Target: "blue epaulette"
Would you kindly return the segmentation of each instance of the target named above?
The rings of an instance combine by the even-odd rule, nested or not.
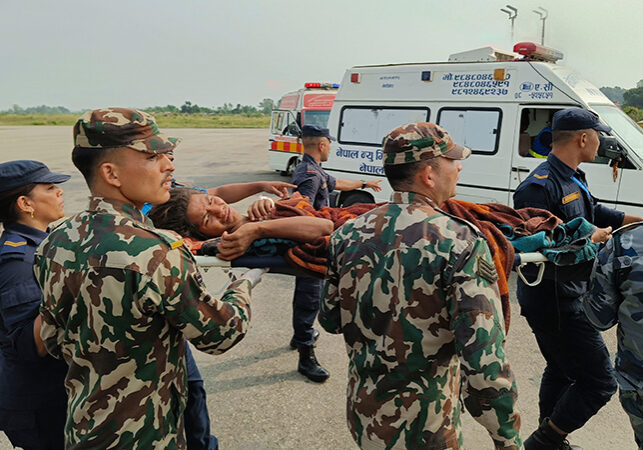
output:
[[[26,253],[28,243],[25,238],[17,234],[8,234],[4,243],[0,248],[0,260],[7,258],[11,258],[22,259]]]

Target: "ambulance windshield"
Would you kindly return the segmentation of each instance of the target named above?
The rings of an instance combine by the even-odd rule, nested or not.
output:
[[[592,109],[597,112],[605,123],[612,128],[612,134],[619,137],[633,151],[643,160],[643,129],[636,124],[633,120],[622,111],[615,106],[597,105],[590,105]]]
[[[303,124],[308,125],[314,125],[326,128],[328,123],[330,112],[329,110],[307,110],[303,112]]]

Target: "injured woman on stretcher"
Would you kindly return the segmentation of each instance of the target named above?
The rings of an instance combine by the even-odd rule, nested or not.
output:
[[[282,256],[290,265],[310,276],[324,277],[326,262],[329,234],[348,221],[382,204],[360,204],[342,208],[325,207],[315,211],[306,198],[297,193],[287,199],[276,201],[266,199],[255,202],[244,216],[218,197],[188,188],[176,188],[171,191],[171,198],[166,204],[156,206],[148,213],[156,227],[172,230],[182,235],[187,245],[195,254],[215,256],[223,260],[232,260],[243,255],[262,256]],[[547,210],[533,208],[515,209],[497,203],[479,204],[450,199],[440,206],[440,211],[472,223],[483,233],[489,245],[499,278],[498,285],[508,328],[509,303],[508,278],[514,265],[516,253],[539,252],[556,265],[565,266],[591,262],[595,257],[599,244],[609,238],[611,229],[599,229],[580,217],[565,224]]]

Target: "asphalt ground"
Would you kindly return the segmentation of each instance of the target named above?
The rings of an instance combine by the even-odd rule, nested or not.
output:
[[[243,341],[223,355],[211,356],[197,351],[193,352],[205,381],[213,433],[220,438],[221,449],[356,449],[346,425],[345,404],[347,358],[342,336],[328,334],[318,326],[321,334],[316,351],[320,363],[330,371],[331,378],[324,384],[312,383],[297,373],[297,353],[287,346],[292,335],[291,306],[294,277],[268,273],[253,292],[251,327]],[[230,183],[260,180],[286,180],[268,169],[268,130],[222,129],[172,129],[169,134],[183,138],[175,159],[177,180],[206,187]],[[82,177],[71,164],[72,127],[0,127],[0,162],[16,159],[36,159],[47,163],[51,169],[72,175],[72,179],[64,184],[67,214],[73,214],[86,206],[88,192]],[[511,327],[507,339],[506,351],[517,381],[519,392],[518,406],[522,414],[522,432],[524,439],[536,428],[538,416],[538,387],[544,364],[534,338],[525,321],[519,314],[516,297],[511,295]],[[630,424],[615,395],[607,405],[581,429],[570,435],[570,441],[588,450],[636,449]],[[467,449],[492,449],[492,443],[485,430],[466,413],[464,419],[464,440]],[[220,293],[228,278],[222,269],[210,269],[203,277],[213,294]],[[615,331],[610,329],[604,336],[611,354],[616,351]],[[0,431],[0,450],[12,448],[5,436]],[[250,201],[238,203],[238,209],[244,213]],[[510,281],[510,292],[515,293],[515,274]]]

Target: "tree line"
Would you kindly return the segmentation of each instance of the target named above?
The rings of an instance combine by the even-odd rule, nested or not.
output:
[[[643,79],[638,82],[636,87],[631,89],[625,89],[618,86],[612,87],[601,87],[600,90],[612,101],[621,106],[624,112],[630,116],[633,120],[638,121],[643,120]]]
[[[154,113],[187,114],[202,114],[233,115],[237,114],[252,115],[270,114],[275,104],[274,100],[267,98],[261,101],[258,106],[256,106],[226,103],[222,106],[212,108],[201,106],[194,104],[190,101],[185,101],[183,105],[179,106],[170,105],[142,108],[143,111]],[[6,114],[18,114],[22,115],[33,114],[63,114],[82,113],[87,110],[76,111],[72,111],[62,106],[49,106],[43,105],[24,108],[14,104],[12,108],[0,112]]]

